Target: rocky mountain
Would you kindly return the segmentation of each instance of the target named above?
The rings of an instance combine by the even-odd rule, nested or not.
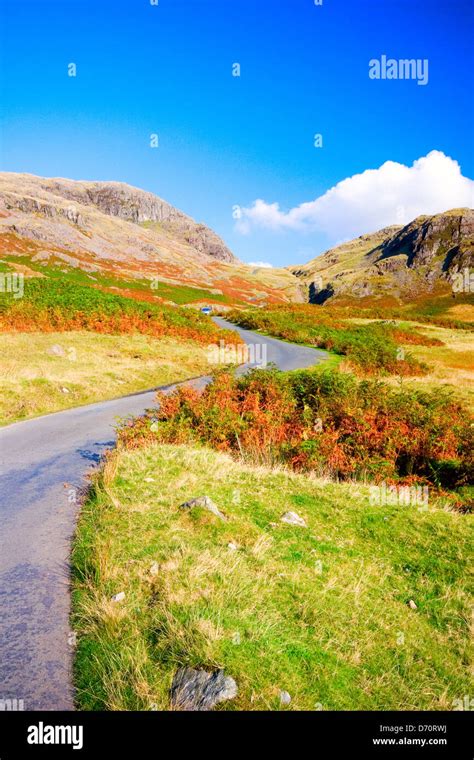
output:
[[[283,302],[290,300],[303,300],[303,287],[288,270],[266,270],[245,265],[237,259],[215,232],[153,194],[118,182],[90,182],[13,173],[0,173],[0,257],[35,272],[45,268],[66,271],[74,269],[89,273],[91,281],[119,280],[118,286],[134,281],[145,287],[150,280],[158,283],[157,291],[148,293],[149,298],[167,300],[173,287],[197,289],[205,293],[189,293],[189,301],[198,299],[250,303]],[[166,285],[160,296],[159,282]],[[116,281],[109,288],[117,289]],[[180,303],[185,295],[179,293]]]
[[[300,267],[293,267],[289,270],[305,284],[308,300],[321,305],[331,299],[390,296],[407,301],[423,293],[431,293],[451,289],[456,276],[474,265],[474,209],[455,209],[436,215],[419,217],[404,227],[389,227],[372,234],[365,235],[336,247]]]
[[[74,181],[60,178],[49,179],[17,174],[5,174],[1,176],[2,199],[7,209],[36,214],[51,218],[62,216],[80,227],[84,217],[84,208],[94,207],[104,214],[139,225],[155,224],[165,231],[170,231],[175,239],[191,245],[197,252],[207,254],[221,261],[234,262],[236,258],[215,233],[203,224],[198,224],[190,217],[157,196],[153,194],[120,182],[94,182]]]
[[[421,216],[405,226],[388,227],[335,247],[302,266],[277,269],[249,266],[239,261],[215,232],[153,194],[119,182],[91,182],[39,177],[27,174],[0,173],[0,264],[33,276],[63,273],[80,281],[112,292],[122,290],[142,299],[186,303],[216,302],[223,305],[283,303],[309,301],[316,304],[350,298],[389,296],[399,300],[409,300],[424,293],[449,292],[454,277],[472,267],[474,255],[474,210],[456,209],[432,216]]]

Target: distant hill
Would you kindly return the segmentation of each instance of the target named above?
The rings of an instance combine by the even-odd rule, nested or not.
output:
[[[424,294],[449,291],[454,275],[474,265],[474,209],[455,209],[432,216],[420,216],[406,226],[387,227],[372,234],[367,234],[331,249],[303,266],[288,269],[305,284],[308,300],[313,303],[321,304],[334,299],[390,296],[400,300],[410,300]]]
[[[315,304],[368,297],[378,299],[389,297],[399,301],[409,301],[425,293],[433,295],[450,292],[452,276],[472,267],[474,255],[474,210],[456,209],[432,216],[420,216],[405,227],[392,226],[339,245],[302,266],[282,269],[250,266],[239,261],[215,232],[153,194],[118,182],[90,182],[13,173],[0,173],[0,264],[28,275],[64,276],[79,283],[149,301],[199,305],[205,303],[263,306],[267,304],[308,301]]]
[[[269,302],[303,301],[303,287],[288,270],[250,267],[237,259],[215,232],[153,194],[119,182],[90,182],[56,178],[44,178],[26,174],[0,173],[0,257],[13,265],[17,263],[27,275],[29,269],[46,273],[85,273],[92,284],[113,290],[129,287],[138,289],[140,298],[174,301],[178,303],[206,301],[261,304]],[[155,291],[150,288],[150,281],[159,283]]]

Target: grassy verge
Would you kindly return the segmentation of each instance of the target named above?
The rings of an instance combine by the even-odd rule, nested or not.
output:
[[[431,503],[425,512],[415,507],[371,506],[368,487],[357,484],[337,484],[283,471],[250,467],[209,449],[157,444],[135,451],[121,452],[107,463],[83,509],[73,548],[73,627],[78,636],[75,676],[78,708],[88,710],[169,710],[169,688],[174,671],[183,665],[212,669],[221,667],[237,681],[238,698],[219,707],[228,710],[453,709],[453,701],[469,693],[468,655],[471,602],[468,591],[469,533],[473,517],[444,510],[441,504]],[[192,496],[209,495],[228,518],[224,523],[205,511],[182,512],[177,506]],[[281,515],[288,510],[295,510],[307,523],[306,529],[281,523]],[[280,691],[288,691],[292,699],[288,707],[280,706]],[[123,590],[126,599],[115,604],[110,598]]]
[[[192,341],[166,337],[158,339],[139,334],[107,335],[81,331],[39,333],[2,333],[2,363],[0,371],[0,424],[5,424],[34,416],[111,398],[208,373],[210,369],[206,347]]]

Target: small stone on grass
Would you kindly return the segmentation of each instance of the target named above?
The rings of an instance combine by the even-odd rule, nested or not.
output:
[[[215,515],[222,520],[226,520],[225,516],[218,508],[212,500],[207,496],[201,496],[193,498],[188,501],[181,504],[180,507],[182,509],[191,509],[197,507],[205,509]]]
[[[287,705],[291,703],[291,698],[290,694],[286,691],[281,691],[280,694],[280,703],[283,705]]]
[[[292,511],[288,511],[282,516],[281,521],[287,524],[302,527],[307,527],[304,519],[300,517],[297,513]]]

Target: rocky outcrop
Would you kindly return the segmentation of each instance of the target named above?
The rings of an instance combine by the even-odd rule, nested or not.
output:
[[[471,254],[474,237],[474,211],[466,209],[457,212],[451,212],[430,217],[419,217],[402,229],[376,249],[372,255],[382,260],[386,260],[403,253],[407,258],[406,265],[410,268],[415,269],[427,265],[440,266],[445,272],[449,267],[449,263],[460,250],[462,245],[471,242]]]
[[[328,251],[307,264],[290,270],[307,286],[308,299],[311,303],[320,304],[341,296],[361,298],[367,296],[389,295],[407,299],[423,292],[431,292],[439,286],[449,287],[454,275],[472,267],[474,263],[474,211],[470,209],[458,209],[431,216],[419,217],[404,227],[389,227],[370,235],[365,235]]]
[[[190,217],[152,193],[119,182],[74,182],[62,180],[53,180],[53,192],[77,203],[94,205],[104,213],[136,224],[157,223],[164,229],[168,229],[175,236],[185,241],[198,251],[209,255],[219,260],[231,262],[237,260],[218,235],[202,223],[197,223]]]
[[[51,219],[62,217],[79,226],[83,223],[83,218],[88,207],[97,208],[101,213],[138,225],[155,225],[175,239],[192,247],[195,251],[225,262],[237,262],[236,258],[218,235],[202,223],[196,223],[192,218],[152,193],[118,182],[98,182],[76,181],[65,179],[48,179],[26,175],[4,175],[12,180],[10,187],[14,186],[14,192],[7,190],[2,193],[2,199],[7,209],[12,209],[28,214],[35,214]],[[18,180],[15,187],[14,181],[16,176]]]
[[[309,284],[309,289],[308,293],[309,297],[309,302],[315,304],[322,304],[331,298],[335,294],[335,290],[334,286],[330,282],[326,287],[321,287],[319,281],[314,281]]]
[[[24,196],[9,192],[4,192],[2,200],[7,210],[17,210],[27,214],[35,214],[53,219],[61,217],[77,225],[81,224],[83,220],[77,207],[73,206],[69,206],[65,207],[53,202],[41,201],[36,198],[29,196]]]
[[[186,510],[190,510],[194,508],[201,508],[210,512],[223,521],[227,520],[225,516],[218,508],[209,496],[202,496],[193,498],[185,502],[180,505],[180,509]]]

